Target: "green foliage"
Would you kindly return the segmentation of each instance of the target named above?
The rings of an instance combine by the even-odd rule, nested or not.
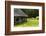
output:
[[[39,16],[39,10],[37,9],[21,9],[22,11],[28,15],[28,17],[33,17],[36,18],[34,17]]]
[[[39,16],[37,16],[36,19],[39,20]]]

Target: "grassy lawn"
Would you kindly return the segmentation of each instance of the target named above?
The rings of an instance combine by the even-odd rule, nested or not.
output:
[[[21,23],[14,25],[17,27],[33,27],[31,26],[37,27],[39,23],[39,20],[35,19],[37,18],[31,19],[33,18],[27,18],[27,22]]]

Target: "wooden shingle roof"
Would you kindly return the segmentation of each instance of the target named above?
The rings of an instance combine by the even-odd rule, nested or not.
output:
[[[14,8],[14,16],[19,16],[28,17],[28,15],[24,13],[21,9],[18,9]]]

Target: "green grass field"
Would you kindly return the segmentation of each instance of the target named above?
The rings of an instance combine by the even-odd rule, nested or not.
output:
[[[31,19],[33,18],[27,18],[27,22],[21,23],[14,25],[17,27],[33,27],[31,26],[37,27],[39,23],[39,20],[35,19],[37,18]]]

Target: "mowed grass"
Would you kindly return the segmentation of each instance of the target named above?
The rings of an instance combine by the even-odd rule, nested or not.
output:
[[[39,24],[39,20],[35,19],[37,18],[31,19],[33,18],[27,18],[27,22],[20,23],[15,25],[17,27],[37,27]]]

